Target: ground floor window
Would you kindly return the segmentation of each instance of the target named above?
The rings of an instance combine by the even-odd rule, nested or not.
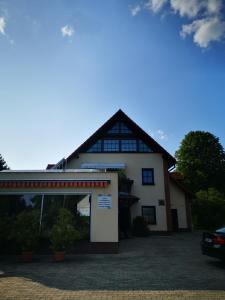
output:
[[[156,223],[156,210],[155,206],[142,206],[142,216],[144,217],[148,224],[153,225],[157,224]]]

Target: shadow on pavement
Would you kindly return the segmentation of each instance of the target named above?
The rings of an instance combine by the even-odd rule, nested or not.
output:
[[[200,236],[196,234],[187,234],[183,233],[164,238],[157,236],[145,238],[130,239],[121,243],[121,251],[119,254],[97,255],[73,255],[67,256],[66,261],[62,263],[58,263],[54,262],[51,256],[40,257],[39,255],[33,263],[23,263],[18,260],[18,257],[10,261],[0,261],[0,270],[6,273],[0,275],[0,282],[12,278],[14,280],[23,278],[25,286],[28,282],[38,283],[44,286],[62,290],[75,291],[86,291],[90,290],[101,291],[106,290],[110,291],[141,290],[145,291],[168,290],[225,290],[225,265],[219,261],[211,259],[205,256],[201,255],[199,245]]]

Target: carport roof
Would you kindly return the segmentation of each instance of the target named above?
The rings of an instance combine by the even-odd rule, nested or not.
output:
[[[0,172],[0,174],[3,173],[93,173],[91,172],[96,173],[94,172],[98,173],[102,171],[101,170],[95,169],[44,169],[42,170],[4,170]]]

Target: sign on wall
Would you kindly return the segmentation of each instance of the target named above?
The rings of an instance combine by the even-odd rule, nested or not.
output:
[[[97,202],[98,200],[98,208],[103,209],[111,209],[112,207],[112,197],[109,193],[109,195],[105,195],[99,194],[98,197]]]

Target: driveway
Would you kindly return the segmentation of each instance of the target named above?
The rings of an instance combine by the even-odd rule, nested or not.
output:
[[[64,263],[54,263],[51,256],[37,257],[33,263],[26,264],[19,262],[17,258],[5,259],[1,258],[0,269],[4,274],[0,275],[0,299],[116,299],[211,299],[225,299],[225,265],[218,261],[201,255],[199,244],[201,237],[200,233],[180,233],[169,236],[151,236],[147,238],[137,238],[121,241],[119,254],[105,255],[78,255],[68,256]]]

